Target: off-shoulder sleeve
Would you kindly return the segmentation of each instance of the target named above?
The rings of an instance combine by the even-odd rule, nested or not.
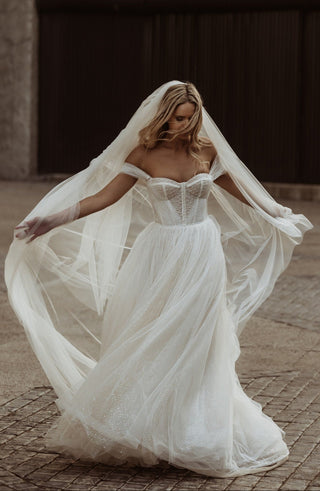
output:
[[[122,166],[120,171],[118,172],[127,174],[137,178],[149,179],[151,177],[146,172],[134,165],[130,163],[126,162],[122,165]]]
[[[219,157],[218,153],[212,164],[209,172],[212,177],[213,180],[215,180],[222,175],[226,173],[225,169],[222,166]]]

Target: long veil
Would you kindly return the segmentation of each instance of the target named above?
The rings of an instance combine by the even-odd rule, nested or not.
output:
[[[140,179],[117,203],[98,212],[58,227],[30,242],[13,238],[5,262],[5,277],[10,303],[25,331],[33,349],[59,398],[59,404],[62,409],[96,364],[99,357],[102,330],[108,329],[104,322],[104,315],[108,300],[112,295],[117,275],[139,232],[153,220],[153,212],[144,181]],[[218,157],[215,164],[229,174],[252,206],[245,205],[214,183],[208,200],[208,211],[219,223],[227,270],[227,301],[239,333],[250,317],[272,291],[275,282],[290,260],[294,246],[301,242],[304,232],[312,227],[306,216],[293,214],[291,210],[278,204],[255,178],[231,148],[205,109],[203,107],[203,123],[200,134],[209,138],[217,149]],[[117,175],[130,151],[139,143],[139,130],[148,124],[154,115],[161,99],[169,87],[183,82],[174,80],[162,85],[146,98],[114,141],[83,170],[54,187],[24,219],[28,220],[37,216],[46,216],[62,210],[80,200],[97,192]]]

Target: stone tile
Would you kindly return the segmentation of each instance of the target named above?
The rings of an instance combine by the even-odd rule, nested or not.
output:
[[[265,476],[255,485],[253,489],[258,491],[260,490],[264,490],[268,491],[273,490],[279,490],[284,480],[283,478],[274,476],[274,477]]]
[[[228,487],[228,491],[250,490],[254,488],[254,487],[261,479],[261,477],[253,474],[253,475],[242,476],[235,479],[234,480]]]
[[[295,479],[289,479],[280,489],[284,491],[302,491],[306,490],[308,485],[308,482],[309,481],[300,479],[301,480]]]
[[[50,399],[50,392],[39,388],[40,397],[36,398],[36,393],[34,389],[29,399],[24,393],[24,402],[29,400],[33,411],[35,400],[39,409],[35,414],[27,410],[21,398],[16,409],[14,405],[14,401],[10,401],[11,414],[2,411],[0,421],[11,422],[13,426],[9,432],[5,424],[0,434],[11,440],[3,445],[3,464],[7,469],[1,479],[4,487],[16,486],[13,489],[33,489],[32,486],[38,486],[42,489],[69,489],[73,491],[84,489],[114,490],[118,489],[136,491],[143,489],[150,490],[181,490],[198,489],[202,491],[217,490],[244,491],[278,489],[294,490],[296,485],[298,491],[308,485],[317,486],[317,472],[320,456],[320,448],[318,444],[319,426],[319,415],[310,402],[306,413],[302,412],[294,420],[284,424],[286,429],[286,440],[292,444],[289,459],[281,466],[268,472],[254,474],[231,479],[215,479],[172,466],[165,462],[150,468],[144,468],[125,466],[111,466],[66,458],[57,453],[46,452],[42,445],[45,421],[51,425],[55,417],[52,413],[52,406],[44,404],[39,399],[44,396]],[[276,386],[284,391],[287,384],[292,383],[292,378],[280,375],[276,376],[251,378],[250,382],[252,391],[259,392],[261,400],[269,400],[271,396],[264,396],[264,389],[270,391],[269,378],[274,385],[278,378]],[[303,384],[303,380],[307,381],[307,377],[298,380],[300,385],[305,385],[304,394],[307,400],[312,400],[307,387],[313,393],[311,385]],[[30,414],[34,414],[33,422],[36,426],[32,427],[26,424]],[[275,406],[281,416],[282,405],[275,401]],[[15,475],[10,474],[10,469],[14,469]],[[317,409],[319,402],[314,402]],[[295,397],[294,390],[291,397]],[[303,418],[305,413],[307,421]]]

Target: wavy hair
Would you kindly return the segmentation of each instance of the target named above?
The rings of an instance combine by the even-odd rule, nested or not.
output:
[[[195,85],[190,82],[186,82],[172,86],[166,91],[159,104],[158,109],[156,114],[146,127],[142,128],[139,132],[139,143],[143,145],[146,150],[153,149],[160,141],[171,141],[175,138],[177,134],[189,132],[188,141],[186,144],[187,153],[193,157],[201,164],[202,162],[198,154],[202,146],[208,146],[212,145],[198,135],[202,125],[202,111],[203,101]],[[178,106],[187,102],[195,104],[195,110],[187,126],[181,130],[169,131],[168,121],[176,110]],[[173,136],[170,138],[170,133]]]

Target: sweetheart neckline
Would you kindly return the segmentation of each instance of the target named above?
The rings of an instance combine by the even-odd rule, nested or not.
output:
[[[189,179],[185,181],[177,181],[173,179],[166,177],[159,176],[153,177],[146,173],[149,176],[147,180],[158,180],[158,179],[170,181],[175,183],[176,184],[186,184],[193,180],[195,178],[202,175],[206,175],[211,177],[210,173],[206,172],[201,172],[203,173],[199,173],[193,176]]]
[[[179,181],[163,176],[156,176],[154,177],[152,176],[142,169],[136,166],[135,165],[125,161],[125,164],[129,164],[128,165],[138,169],[141,172],[147,176],[147,181],[156,180],[160,180],[158,179],[169,181],[179,185],[183,184],[187,184],[195,178],[201,175],[208,175],[211,179],[211,174],[215,164],[218,157],[218,153],[213,161],[209,170],[209,172],[203,172],[196,174],[189,179],[185,181]]]

